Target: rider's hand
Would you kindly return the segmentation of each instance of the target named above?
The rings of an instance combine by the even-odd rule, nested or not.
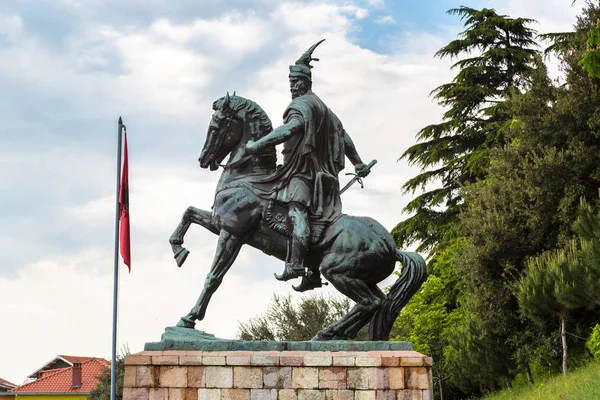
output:
[[[355,173],[360,177],[366,177],[370,172],[367,165],[363,163],[359,163],[355,164]]]
[[[250,140],[246,143],[245,148],[245,152],[248,154],[253,155],[258,153],[258,150],[256,146],[254,141]]]

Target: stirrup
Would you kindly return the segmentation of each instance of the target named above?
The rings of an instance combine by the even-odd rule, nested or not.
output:
[[[304,268],[296,268],[290,263],[285,263],[285,268],[282,274],[278,275],[279,274],[274,274],[274,276],[277,280],[282,281],[287,281],[294,278],[301,277],[305,276]]]

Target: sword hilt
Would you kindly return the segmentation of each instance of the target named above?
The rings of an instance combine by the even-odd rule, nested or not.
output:
[[[355,177],[350,181],[348,183],[345,187],[340,190],[340,195],[356,182],[358,182],[361,186],[361,188],[364,188],[364,185],[362,179],[363,178],[369,173],[371,169],[377,162],[377,160],[372,160],[360,174],[356,173],[347,173],[344,175],[351,175]]]

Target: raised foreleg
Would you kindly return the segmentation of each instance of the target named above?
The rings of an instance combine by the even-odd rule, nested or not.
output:
[[[215,255],[211,269],[206,278],[204,288],[195,305],[187,315],[181,318],[177,326],[190,328],[194,328],[196,320],[203,320],[210,299],[220,285],[225,275],[235,260],[244,242],[243,239],[224,230],[220,233]]]
[[[192,206],[190,206],[185,211],[179,224],[169,239],[169,243],[170,243],[178,266],[181,267],[189,254],[188,250],[182,246],[184,241],[184,237],[191,224],[194,223],[202,226],[212,232],[218,235],[219,231],[215,226],[212,220],[212,213]]]

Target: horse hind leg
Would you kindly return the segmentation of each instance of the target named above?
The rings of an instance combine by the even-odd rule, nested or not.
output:
[[[375,285],[369,285],[362,280],[348,277],[339,271],[342,263],[338,263],[336,267],[330,269],[326,266],[321,265],[321,271],[328,281],[340,292],[348,297],[356,303],[354,307],[343,317],[338,321],[318,333],[312,340],[352,339],[356,337],[360,329],[365,326],[380,307],[385,296],[381,290]],[[349,269],[344,268],[347,272]]]
[[[182,245],[184,241],[184,237],[192,223],[199,224],[215,234],[219,234],[218,230],[214,225],[212,221],[212,214],[208,211],[196,208],[197,207],[190,206],[185,211],[179,224],[169,239],[176,262],[179,267],[182,266],[190,252],[184,247]]]

